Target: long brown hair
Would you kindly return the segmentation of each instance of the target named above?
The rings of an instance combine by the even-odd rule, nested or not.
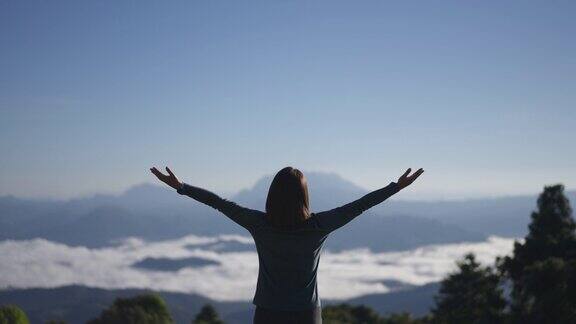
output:
[[[288,166],[280,170],[275,176],[270,186],[266,202],[266,221],[275,227],[282,229],[295,229],[307,219],[310,218],[309,202],[309,198],[306,178],[300,170]]]

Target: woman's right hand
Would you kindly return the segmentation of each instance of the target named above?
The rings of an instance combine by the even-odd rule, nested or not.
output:
[[[167,166],[166,168],[167,173],[168,171],[168,175],[165,175],[157,169],[155,168],[157,167],[152,167],[150,170],[157,178],[171,187],[175,189],[179,189],[182,184],[172,172]]]
[[[409,172],[410,174],[411,168],[408,168],[404,174],[398,179],[397,184],[399,185],[400,189],[402,189],[408,186],[418,178],[424,171],[422,168],[418,169],[415,173],[409,176],[408,177]]]

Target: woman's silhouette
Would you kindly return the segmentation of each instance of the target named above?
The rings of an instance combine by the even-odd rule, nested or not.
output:
[[[368,209],[382,202],[410,184],[425,171],[421,168],[410,176],[410,168],[395,182],[391,182],[386,186],[371,192],[356,200],[340,207],[313,214],[309,209],[309,199],[306,179],[300,170],[290,167],[285,167],[276,174],[270,186],[266,202],[266,212],[242,207],[207,190],[181,182],[166,166],[167,176],[154,167],[150,171],[162,181],[176,190],[179,194],[186,195],[218,210],[235,222],[249,231],[254,239],[259,259],[259,269],[256,292],[252,302],[256,307],[253,323],[296,323],[301,324],[322,322],[321,313],[321,302],[318,294],[317,281],[317,273],[321,250],[329,234],[352,220]]]

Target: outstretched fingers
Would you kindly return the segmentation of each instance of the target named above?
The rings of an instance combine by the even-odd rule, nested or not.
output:
[[[167,175],[165,175],[161,172],[155,167],[153,167],[150,169],[153,174],[160,178],[163,177],[167,177]]]
[[[425,171],[421,168],[417,170],[414,174],[409,177],[410,180],[413,181],[421,175],[421,174]]]
[[[402,176],[403,177],[407,177],[411,170],[411,168],[408,168]]]

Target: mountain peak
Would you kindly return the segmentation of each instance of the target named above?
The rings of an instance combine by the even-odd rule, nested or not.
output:
[[[323,209],[329,207],[334,207],[334,201],[341,202],[347,202],[352,199],[356,199],[367,192],[367,190],[346,179],[334,172],[312,171],[302,171],[307,180],[309,192],[311,199],[311,207]],[[269,174],[262,177],[250,188],[244,189],[238,192],[232,199],[248,206],[252,208],[263,209],[267,195],[269,187],[275,175]]]

